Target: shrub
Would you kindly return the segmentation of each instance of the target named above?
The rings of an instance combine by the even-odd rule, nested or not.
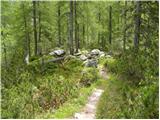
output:
[[[159,114],[158,107],[159,100],[158,99],[158,84],[154,82],[144,86],[145,81],[139,85],[137,86],[131,85],[124,81],[124,78],[123,81],[118,77],[114,76],[111,76],[106,85],[106,88],[99,101],[96,115],[98,119],[103,119],[103,118],[107,119],[116,118],[114,119],[126,118],[130,119],[133,118],[137,119],[137,118],[141,119],[141,118],[145,119],[152,118],[158,118]]]
[[[107,58],[105,63],[105,67],[111,72],[117,72],[118,68],[117,61],[113,58]]]
[[[12,88],[6,89],[6,88],[2,90],[2,118],[34,118],[35,111],[36,111],[34,107],[34,104],[37,104],[32,102],[32,89],[33,85],[28,81],[22,83],[17,86],[12,86]],[[38,108],[36,107],[36,109],[40,109]]]
[[[62,66],[58,66],[57,64],[53,63],[46,64],[43,69],[45,74],[41,74],[41,65],[40,65],[38,60],[34,60],[26,67],[22,67],[15,72],[10,72],[12,73],[8,74],[14,76],[11,81],[15,83],[14,84],[8,85],[7,81],[6,79],[4,83],[3,81],[2,96],[2,118],[35,118],[36,115],[51,109],[51,108],[56,109],[65,102],[69,99],[73,97],[77,97],[78,93],[78,82],[81,74],[80,73],[81,67],[78,66],[81,65],[81,62],[76,60],[70,60],[67,62],[65,67],[70,70],[66,71]],[[2,74],[4,79],[7,75],[7,71],[2,71],[6,74]],[[3,85],[7,83],[7,87]],[[9,75],[9,79],[11,79],[10,77]]]
[[[82,72],[82,76],[80,80],[81,85],[88,86],[92,85],[90,84],[94,82],[98,79],[98,71],[94,68],[85,68]]]
[[[41,81],[38,87],[38,88],[41,92],[38,98],[39,99],[41,99],[41,101],[40,105],[45,109],[49,109],[50,107],[57,108],[59,107],[59,105],[63,104],[68,98],[73,97],[77,95],[77,92],[76,81],[75,81],[72,79],[66,79],[62,76],[56,75],[56,74],[53,76],[47,76],[43,77],[40,81]],[[48,107],[45,106],[48,105]],[[42,99],[40,98],[44,98]]]

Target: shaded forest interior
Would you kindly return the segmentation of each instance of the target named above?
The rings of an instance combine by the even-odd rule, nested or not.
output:
[[[158,13],[159,7],[158,1],[1,1],[1,88],[2,98],[1,110],[2,118],[66,118],[71,116],[85,104],[87,98],[95,86],[100,84],[104,90],[97,107],[96,118],[159,118],[159,80],[159,72],[158,68],[159,64],[159,47],[158,43],[159,21]],[[98,72],[98,65],[102,65],[107,71],[110,76],[107,81],[103,81]],[[71,103],[74,107],[69,110],[64,106]],[[73,102],[73,97],[78,102]],[[84,94],[84,96],[79,97],[80,94]]]

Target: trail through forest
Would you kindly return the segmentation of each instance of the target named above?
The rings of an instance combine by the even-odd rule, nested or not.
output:
[[[95,117],[96,109],[96,105],[100,97],[103,92],[103,90],[101,89],[95,89],[91,96],[89,97],[88,102],[85,106],[80,113],[75,113],[74,118],[79,119],[87,119],[85,118],[90,119],[96,118]]]
[[[1,102],[1,119],[62,119],[66,118],[71,119],[95,118],[100,119],[159,119],[159,28],[159,4],[158,0],[146,1],[135,0],[133,1],[125,0],[111,1],[113,0],[93,1],[86,1],[70,0],[66,1],[54,0],[50,1],[30,0],[26,1],[20,0],[2,0],[1,5],[1,41],[2,45],[1,54],[1,89],[2,93]]]
[[[88,101],[84,108],[80,111],[82,112],[76,113],[75,112],[74,118],[77,119],[87,119],[85,118],[90,119],[94,119],[95,117],[96,111],[96,107],[98,102],[100,98],[100,97],[104,91],[103,89],[99,88],[95,88],[95,89],[91,95],[88,99]],[[105,80],[109,78],[108,77],[106,71],[103,67],[104,66],[99,65],[98,67],[99,71],[99,74],[101,78]]]

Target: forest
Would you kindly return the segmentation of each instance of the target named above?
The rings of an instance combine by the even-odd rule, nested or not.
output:
[[[80,1],[76,0],[60,1],[36,1],[28,0],[24,1],[18,0],[2,0],[1,3],[1,111],[1,118],[4,119],[54,119],[58,118],[75,119],[82,119],[86,118],[95,119],[159,119],[159,2],[155,0],[151,1],[128,1],[124,0],[116,1],[107,0],[99,1]]]

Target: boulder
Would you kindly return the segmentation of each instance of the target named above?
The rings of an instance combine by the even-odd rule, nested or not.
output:
[[[80,52],[76,53],[75,52],[74,56],[79,56],[83,54]]]
[[[100,52],[100,50],[98,49],[93,49],[90,54],[93,55],[94,55],[98,56]]]
[[[64,56],[65,55],[65,51],[60,49],[58,50],[54,50],[54,51],[49,53],[50,55],[59,56],[57,57]]]
[[[80,59],[83,61],[87,60],[87,57],[86,56],[82,54],[81,56],[80,54]]]
[[[88,59],[92,59],[94,57],[92,55],[88,53],[87,56]]]
[[[106,55],[106,58],[111,58],[113,56],[110,55]]]
[[[86,50],[82,50],[81,53],[87,55],[89,52]]]
[[[98,62],[96,61],[98,60],[92,59],[87,59],[89,60],[85,61],[85,66],[88,67],[97,67]]]
[[[102,51],[100,51],[99,55],[101,56],[99,57],[104,57],[105,55],[106,54]]]

